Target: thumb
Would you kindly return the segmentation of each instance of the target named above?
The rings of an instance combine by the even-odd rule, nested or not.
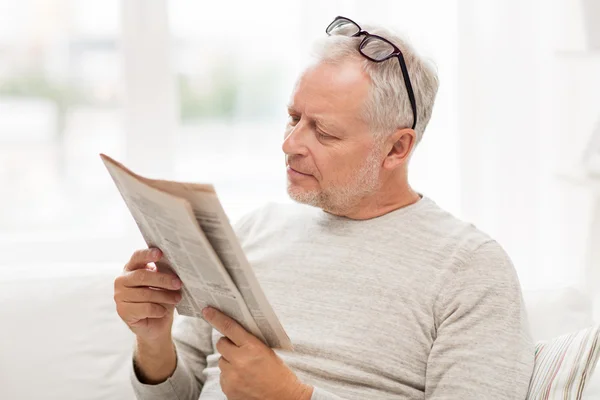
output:
[[[147,264],[152,262],[156,262],[160,260],[162,256],[162,252],[157,248],[147,248],[149,249],[138,250],[134,252],[129,261],[124,268],[125,271],[131,271],[146,268]]]

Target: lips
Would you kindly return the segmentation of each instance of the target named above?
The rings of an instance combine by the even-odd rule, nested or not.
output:
[[[306,175],[312,175],[307,173],[301,171],[301,170],[295,168],[288,164],[288,167],[294,171],[301,174]]]

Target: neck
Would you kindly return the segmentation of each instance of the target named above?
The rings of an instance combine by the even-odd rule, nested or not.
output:
[[[421,196],[409,186],[407,179],[403,179],[402,182],[395,181],[389,182],[383,186],[376,192],[359,200],[356,204],[346,210],[335,211],[323,209],[328,213],[356,220],[364,220],[378,217],[398,209],[415,203],[420,200]]]

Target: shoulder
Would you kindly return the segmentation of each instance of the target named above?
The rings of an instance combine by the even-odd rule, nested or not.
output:
[[[513,310],[523,308],[521,287],[516,270],[509,256],[499,243],[494,240],[490,240],[465,253],[463,258],[459,260],[445,273],[441,283],[438,300],[446,312],[462,307],[470,308],[487,305],[490,311]]]
[[[516,278],[516,272],[514,266],[510,257],[505,250],[497,241],[491,239],[480,244],[469,252],[464,261],[456,266],[456,273],[464,272],[473,274],[484,273],[486,277],[493,278]]]
[[[421,225],[419,231],[424,232],[426,243],[430,243],[428,250],[436,254],[439,262],[441,277],[441,283],[446,291],[457,293],[472,287],[479,287],[486,286],[491,289],[510,286],[512,292],[520,287],[517,274],[511,258],[501,244],[485,232],[478,228],[475,224],[462,220],[431,202],[428,212],[423,214],[415,223]]]
[[[506,254],[500,245],[488,234],[480,229],[474,224],[458,217],[437,205],[433,200],[426,198],[426,205],[411,223],[411,227],[417,234],[422,235],[423,242],[431,244],[427,251],[438,252],[440,256],[449,261],[449,266],[463,265],[477,253],[495,253],[500,256]]]

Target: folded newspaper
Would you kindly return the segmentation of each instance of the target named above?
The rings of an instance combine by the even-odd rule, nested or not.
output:
[[[150,179],[137,175],[118,162],[101,153],[102,159],[134,219],[148,247],[157,247],[163,251],[163,259],[155,264],[160,271],[172,270],[182,281],[182,298],[176,309],[180,315],[202,318],[202,309],[211,306],[220,310],[236,320],[248,331],[272,348],[292,349],[292,344],[260,286],[232,228],[212,185],[187,183]]]

